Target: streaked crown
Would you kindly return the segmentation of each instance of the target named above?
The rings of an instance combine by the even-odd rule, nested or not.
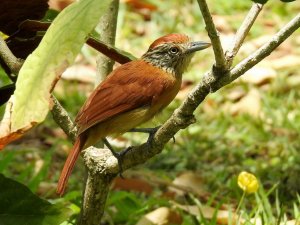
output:
[[[153,42],[150,46],[148,50],[142,57],[143,60],[150,63],[154,66],[158,67],[162,69],[166,72],[170,73],[177,77],[181,76],[188,66],[190,62],[194,52],[200,50],[204,49],[210,46],[210,43],[202,42],[191,42],[190,38],[186,35],[182,34],[169,34],[159,38]]]
[[[169,34],[161,37],[154,41],[150,46],[148,51],[157,47],[157,46],[169,43],[180,44],[188,43],[190,40],[190,38],[186,35],[182,34],[178,34],[177,33],[173,34]]]

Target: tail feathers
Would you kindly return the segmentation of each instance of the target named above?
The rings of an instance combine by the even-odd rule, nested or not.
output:
[[[86,139],[80,136],[76,139],[74,146],[69,154],[65,163],[59,179],[56,192],[61,196],[62,196],[64,192],[70,175],[75,165],[77,159],[83,147]]]

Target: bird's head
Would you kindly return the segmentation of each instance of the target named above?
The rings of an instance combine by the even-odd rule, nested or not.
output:
[[[150,46],[148,50],[142,57],[142,59],[153,65],[162,69],[167,72],[172,74],[177,77],[181,77],[182,73],[186,70],[190,62],[192,57],[196,51],[202,50],[208,48],[211,44],[207,42],[198,41],[196,42],[192,42],[189,37],[183,34],[169,34],[155,40]]]

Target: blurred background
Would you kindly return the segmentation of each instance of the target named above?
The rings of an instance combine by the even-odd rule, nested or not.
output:
[[[278,206],[291,218],[296,218],[296,210],[300,202],[298,194],[300,190],[300,110],[300,31],[296,32],[268,57],[235,82],[208,96],[195,113],[197,122],[188,128],[176,134],[176,143],[169,142],[161,154],[151,159],[145,164],[125,172],[125,179],[116,178],[108,200],[103,224],[147,224],[140,219],[147,213],[153,214],[159,208],[158,219],[166,215],[169,224],[201,224],[201,220],[187,206],[204,205],[203,212],[209,218],[207,210],[221,209],[227,213],[227,223],[232,208],[236,208],[243,194],[237,184],[237,176],[242,171],[252,172],[260,180],[260,195],[247,196],[242,206],[251,219],[260,206],[263,213],[278,217],[281,211],[272,205]],[[23,137],[7,146],[0,154],[0,172],[27,185],[32,191],[45,198],[55,201],[68,201],[75,212],[74,218],[79,211],[81,196],[84,183],[85,168],[80,158],[69,182],[67,193],[63,198],[58,200],[55,194],[56,182],[72,144],[49,114],[47,120],[33,129]],[[156,38],[169,33],[185,33],[195,40],[209,41],[197,1],[129,0],[121,0],[120,5],[116,41],[116,47],[139,57],[146,52],[148,47]],[[96,70],[96,57],[98,53],[85,45],[74,65],[66,71],[54,90],[54,94],[70,114],[74,118],[87,97],[93,89]],[[270,0],[264,7],[252,28],[234,62],[236,64],[267,42],[282,27],[300,11],[299,0],[286,4],[276,0]],[[230,45],[235,33],[253,3],[249,0],[209,0],[208,4],[225,50]],[[189,69],[185,74],[181,91],[171,105],[146,126],[156,126],[164,122],[181,103],[189,92],[201,79],[204,73],[211,68],[214,62],[213,52],[211,48],[195,55]],[[129,145],[137,145],[146,141],[147,135],[129,133],[112,141],[120,150]],[[60,11],[69,1],[50,0],[50,7]],[[9,84],[9,79],[0,71],[0,85]],[[0,106],[0,112],[3,116],[4,106]]]

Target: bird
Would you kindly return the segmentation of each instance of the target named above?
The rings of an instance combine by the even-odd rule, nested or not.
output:
[[[76,161],[81,151],[97,143],[98,141],[103,140],[105,144],[119,160],[120,154],[114,152],[106,137],[117,136],[129,131],[139,131],[136,127],[148,121],[170,104],[180,90],[183,72],[186,70],[195,52],[201,50],[208,48],[211,44],[209,42],[199,41],[193,42],[186,34],[172,33],[163,36],[155,40],[150,46],[145,54],[139,59],[123,64],[112,71],[97,87],[87,99],[77,115],[75,121],[78,129],[78,133],[74,145],[69,154],[65,163],[59,179],[56,192],[61,196],[65,191],[68,179],[72,171]],[[151,138],[158,128],[140,130],[149,133],[148,143],[151,143]]]

